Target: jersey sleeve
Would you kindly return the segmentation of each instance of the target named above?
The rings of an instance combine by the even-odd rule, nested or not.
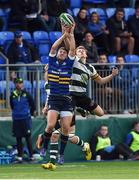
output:
[[[98,77],[99,75],[94,67],[95,66],[89,65],[90,75],[91,78],[94,79]]]

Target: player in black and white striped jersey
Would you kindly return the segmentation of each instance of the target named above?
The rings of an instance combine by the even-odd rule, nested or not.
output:
[[[71,78],[70,88],[70,92],[73,98],[74,106],[80,107],[86,110],[99,116],[103,116],[104,114],[104,113],[103,109],[90,98],[86,95],[88,82],[90,78],[94,80],[98,83],[100,84],[104,84],[110,82],[114,76],[116,76],[118,73],[118,69],[113,68],[111,74],[107,76],[102,78],[91,64],[87,64],[86,61],[87,55],[87,51],[84,46],[80,46],[76,48],[76,59],[74,62],[73,66],[73,70]]]

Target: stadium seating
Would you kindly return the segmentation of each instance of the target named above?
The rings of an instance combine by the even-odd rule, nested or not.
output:
[[[106,21],[107,17],[106,13],[105,12],[102,8],[91,8],[88,10],[90,14],[93,12],[97,12],[95,13],[99,14],[100,18],[100,20]]]
[[[0,95],[1,93],[4,97],[5,96],[7,84],[6,80],[2,80],[1,82],[0,80]],[[11,81],[9,81],[9,86],[10,92],[14,90],[15,86],[13,82]]]
[[[49,62],[49,56],[41,56],[41,63],[44,64],[48,64]]]
[[[111,55],[109,56],[108,57],[108,62],[111,63],[116,63],[116,56]]]
[[[109,18],[114,15],[114,14],[116,10],[116,8],[107,8],[106,11],[107,17]]]
[[[42,56],[47,56],[49,53],[50,48],[49,44],[40,44],[38,45],[39,55]]]
[[[6,44],[11,42],[14,38],[14,33],[9,31],[3,31],[1,32],[0,33],[0,46],[4,46]]]
[[[27,40],[28,42],[32,42],[32,38],[30,33],[27,31],[22,31],[23,37],[23,39]]]
[[[135,9],[133,8],[124,8],[125,14],[125,20],[128,20],[129,16],[136,14],[135,13]]]
[[[5,59],[0,56],[0,64],[5,64]],[[1,67],[0,66],[0,68],[1,68]]]
[[[139,79],[139,66],[137,67],[132,67],[131,71],[132,75],[132,80],[135,81]]]
[[[49,43],[49,37],[47,32],[43,31],[37,31],[33,32],[33,38],[36,45],[39,44],[45,43]]]
[[[84,0],[84,2],[97,4],[103,3],[107,3],[107,0]]]
[[[60,37],[62,33],[59,31],[51,31],[49,34],[49,36],[51,44],[52,44]]]
[[[125,61],[128,63],[139,63],[139,56],[137,55],[125,55]]]
[[[82,6],[82,0],[70,0],[70,9],[77,8],[81,8]]]
[[[80,9],[81,8],[75,8],[71,11],[73,11],[73,15],[76,17]]]
[[[28,92],[32,94],[32,85],[30,81],[26,80],[23,81],[24,87]]]
[[[6,77],[6,71],[5,70],[0,68],[0,81],[4,80]]]

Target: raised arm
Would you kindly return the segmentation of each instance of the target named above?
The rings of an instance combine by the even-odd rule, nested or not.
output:
[[[50,54],[56,54],[56,52],[58,48],[64,39],[67,35],[67,32],[63,32],[65,33],[58,39],[57,39],[51,47],[50,52]]]
[[[69,40],[70,44],[69,49],[69,55],[68,53],[69,57],[75,57],[75,53],[76,45],[74,35],[75,24],[74,23],[70,30]]]
[[[100,75],[96,77],[98,78],[94,79],[96,82],[102,85],[103,84],[105,84],[111,81],[113,77],[117,75],[118,73],[118,69],[116,68],[117,69],[113,68],[112,70],[112,74],[111,74],[108,76],[102,78]]]

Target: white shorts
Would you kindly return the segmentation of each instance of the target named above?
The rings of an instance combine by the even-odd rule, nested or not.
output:
[[[61,118],[62,118],[69,116],[73,116],[73,112],[69,111],[63,111],[59,112],[55,110],[50,110],[48,111],[57,112],[57,114],[59,114]]]

